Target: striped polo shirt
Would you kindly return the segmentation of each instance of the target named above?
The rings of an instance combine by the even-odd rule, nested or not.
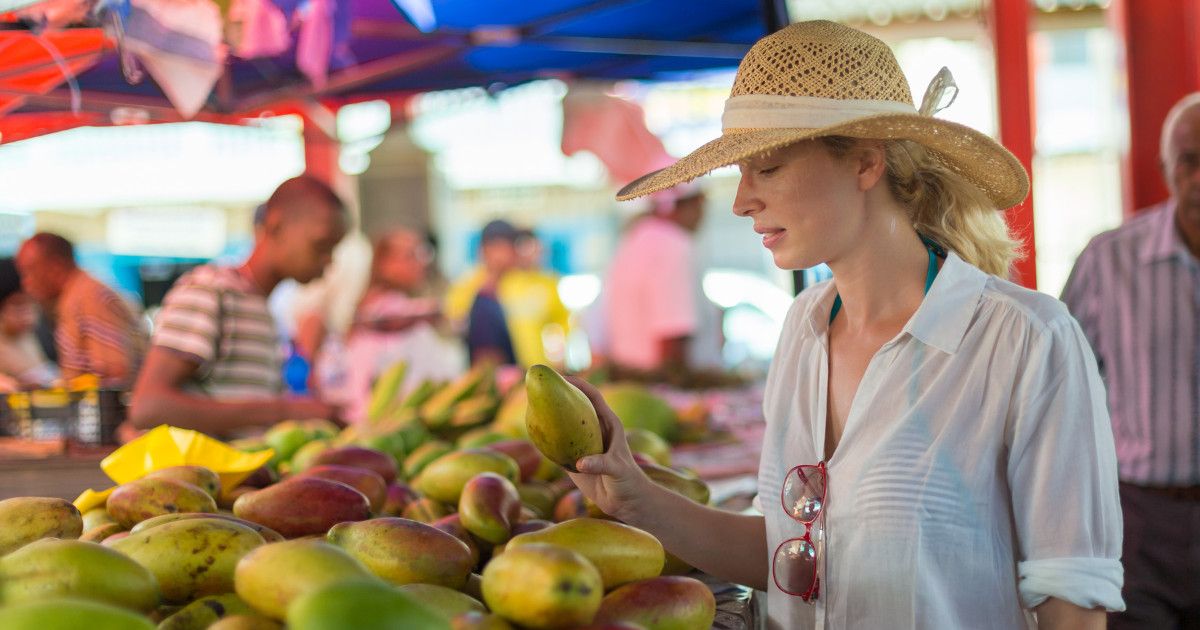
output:
[[[81,270],[76,270],[65,283],[55,307],[56,328],[54,334],[62,376],[68,379],[85,374],[92,374],[100,377],[105,386],[130,387],[140,365],[146,346],[146,330],[129,304],[113,290]]]
[[[1185,245],[1175,226],[1175,203],[1168,201],[1146,210],[1117,229],[1097,235],[1079,256],[1061,297],[1080,323],[1094,350],[1106,384],[1121,479],[1131,483],[1154,486],[1179,486],[1200,485],[1200,312],[1200,267]]]
[[[201,265],[179,279],[164,298],[163,307],[156,319],[152,345],[172,350],[199,365],[185,389],[219,400],[256,399],[278,396],[282,391],[281,361],[276,324],[268,309],[267,296],[235,269]]]

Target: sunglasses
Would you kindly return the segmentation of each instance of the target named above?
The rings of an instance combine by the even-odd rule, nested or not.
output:
[[[824,504],[827,485],[825,463],[821,462],[817,465],[802,465],[792,468],[787,474],[783,483],[781,498],[783,509],[788,516],[805,526],[805,532],[803,536],[786,540],[778,546],[774,554],[772,566],[773,579],[780,590],[790,595],[799,597],[806,603],[814,604],[818,596],[820,580],[819,543],[822,543],[823,532],[817,523]],[[816,543],[812,536],[816,526]]]

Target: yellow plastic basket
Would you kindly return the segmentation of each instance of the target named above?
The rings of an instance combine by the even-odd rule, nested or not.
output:
[[[101,469],[118,485],[138,479],[155,470],[174,466],[195,465],[207,467],[219,475],[224,492],[237,486],[256,470],[267,463],[274,454],[270,449],[247,454],[199,432],[162,425],[119,448],[100,462]],[[82,512],[104,504],[114,487],[103,491],[85,490],[73,503]]]

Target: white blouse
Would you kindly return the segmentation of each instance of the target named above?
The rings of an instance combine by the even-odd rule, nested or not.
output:
[[[950,253],[927,296],[901,333],[876,352],[860,382],[838,449],[827,462],[828,486],[824,512],[824,557],[818,602],[814,607],[780,591],[771,579],[768,606],[770,628],[934,628],[1007,629],[1036,627],[1027,611],[1051,596],[1083,606],[1122,610],[1121,523],[1114,446],[1104,393],[1092,352],[1073,318],[1059,301],[984,273]],[[836,288],[828,281],[803,292],[791,307],[767,381],[764,406],[767,427],[759,475],[759,505],[766,517],[769,554],[784,540],[804,534],[804,527],[784,514],[780,499],[782,478],[794,465],[819,463],[824,452],[828,380],[828,325]]]

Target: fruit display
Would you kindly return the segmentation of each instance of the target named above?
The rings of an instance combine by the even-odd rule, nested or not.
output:
[[[441,630],[483,628],[563,629],[596,627],[708,630],[715,620],[713,587],[699,574],[669,575],[689,571],[649,533],[612,519],[580,494],[563,471],[582,456],[605,450],[595,410],[585,396],[558,373],[541,365],[529,371],[525,384],[497,392],[493,369],[483,364],[451,384],[425,384],[404,398],[396,394],[404,367],[388,370],[372,391],[369,423],[340,430],[325,422],[288,421],[232,445],[269,462],[261,470],[235,475],[197,463],[152,468],[104,493],[86,492],[77,503],[32,496],[0,501],[0,627],[192,630],[270,629],[317,630],[340,628]],[[706,483],[687,471],[670,467],[670,437],[678,433],[656,401],[642,404],[656,419],[630,422],[629,441],[647,475],[656,483],[704,504],[710,499]]]

